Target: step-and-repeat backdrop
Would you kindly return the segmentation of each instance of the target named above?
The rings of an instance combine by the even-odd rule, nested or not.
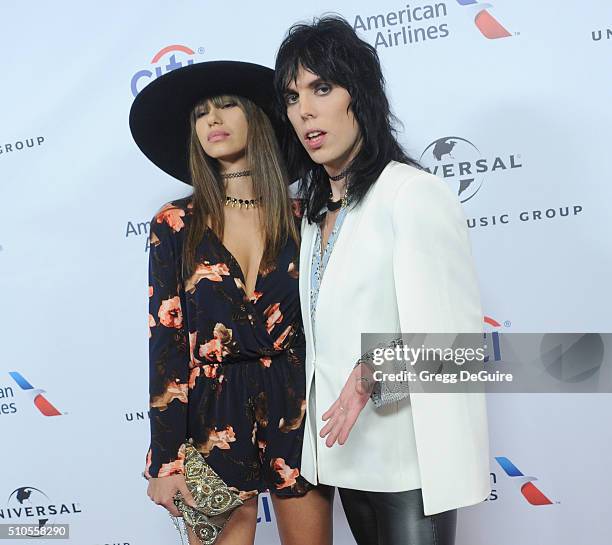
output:
[[[142,472],[148,440],[147,391],[147,222],[163,202],[189,194],[189,188],[156,169],[137,149],[128,130],[128,112],[136,94],[159,75],[186,64],[217,59],[236,59],[273,65],[276,49],[289,25],[332,10],[343,15],[380,53],[394,110],[403,123],[400,138],[409,152],[454,187],[466,211],[481,283],[487,328],[494,331],[537,332],[612,331],[609,280],[612,276],[610,158],[612,115],[612,7],[607,0],[579,2],[496,0],[397,1],[219,2],[184,0],[177,2],[13,2],[3,6],[0,42],[3,54],[0,111],[0,264],[3,307],[0,350],[0,523],[70,523],[71,542],[80,545],[145,545],[177,543],[178,537],[167,514],[148,499]],[[608,395],[524,395],[489,395],[491,434],[491,496],[482,504],[460,510],[458,545],[569,544],[606,541],[612,530],[609,501],[612,398]],[[268,495],[260,496],[257,545],[278,543],[274,513]],[[336,544],[354,544],[338,501],[335,519]]]

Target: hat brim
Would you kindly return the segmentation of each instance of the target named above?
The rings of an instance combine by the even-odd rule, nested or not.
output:
[[[145,156],[166,173],[188,184],[192,183],[189,169],[188,152],[188,145],[190,133],[190,114],[195,106],[200,100],[210,97],[230,94],[245,97],[259,106],[268,115],[278,137],[282,132],[274,115],[274,103],[273,70],[262,65],[236,61],[210,61],[190,65],[171,71],[154,80],[139,93],[132,104],[129,117],[129,124],[132,135],[136,143]]]

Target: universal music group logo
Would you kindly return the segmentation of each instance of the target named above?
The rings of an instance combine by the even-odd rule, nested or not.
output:
[[[419,160],[427,171],[442,178],[449,183],[463,204],[468,201],[479,192],[487,175],[508,170],[522,169],[521,154],[497,154],[487,158],[470,140],[457,136],[447,136],[438,139],[429,144],[422,153]]]
[[[612,40],[612,28],[607,28],[603,29],[592,30],[591,35],[593,41]]]
[[[0,508],[0,520],[2,523],[31,524],[36,524],[40,527],[53,523],[55,516],[81,514],[81,509],[79,503],[72,501],[58,502],[52,501],[46,493],[40,489],[32,486],[25,486],[15,489],[10,493],[5,507]]]
[[[437,139],[426,146],[419,159],[420,164],[429,172],[443,179],[462,203],[470,202],[491,180],[500,183],[502,175],[505,179],[513,173],[521,173],[524,166],[521,153],[484,153],[471,140],[458,136],[446,136]],[[524,209],[514,213],[505,211],[485,216],[467,218],[468,228],[499,226],[510,224],[515,217],[523,223],[545,221],[577,216],[583,212],[582,204],[564,204],[544,208]]]

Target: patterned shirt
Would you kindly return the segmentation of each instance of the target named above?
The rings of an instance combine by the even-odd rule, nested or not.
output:
[[[320,224],[317,230],[311,260],[311,281],[310,304],[313,333],[315,329],[316,305],[318,298],[322,277],[326,268],[332,251],[337,239],[348,210],[348,207],[342,207],[336,219],[333,229],[329,237],[324,251],[321,253],[322,232]]]

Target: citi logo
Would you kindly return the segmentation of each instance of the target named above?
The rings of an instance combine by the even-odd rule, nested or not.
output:
[[[43,395],[46,391],[42,389],[36,388],[29,383],[22,374],[16,371],[13,371],[8,373],[15,381],[20,388],[32,399],[33,403],[44,416],[58,416],[63,414]]]
[[[271,512],[270,507],[269,493],[265,495],[260,494],[261,504],[258,508],[258,512],[257,523],[268,523],[272,522]]]
[[[495,39],[504,38],[512,36],[510,32],[487,10],[493,6],[489,3],[479,3],[478,0],[457,0],[459,5],[471,7],[474,12],[474,21],[476,26],[483,36],[488,39]]]
[[[151,61],[152,69],[144,69],[140,70],[134,74],[131,80],[131,91],[133,96],[136,97],[142,88],[155,79],[166,73],[178,68],[189,65],[194,64],[194,59],[195,51],[188,47],[183,45],[170,45],[163,48],[154,55]],[[198,48],[198,53],[203,54],[204,48]]]
[[[554,503],[532,482],[538,480],[537,477],[531,476],[526,476],[506,457],[501,456],[495,458],[498,463],[507,475],[509,477],[516,483],[519,488],[521,493],[528,503],[535,506],[549,505]]]
[[[484,363],[487,363],[491,361],[502,361],[502,357],[500,339],[500,334],[499,330],[503,325],[490,316],[484,316],[484,323],[492,328],[490,332],[485,331],[484,336],[485,347],[489,350],[488,354],[484,359]],[[507,321],[504,323],[505,327],[510,327],[510,322]]]

